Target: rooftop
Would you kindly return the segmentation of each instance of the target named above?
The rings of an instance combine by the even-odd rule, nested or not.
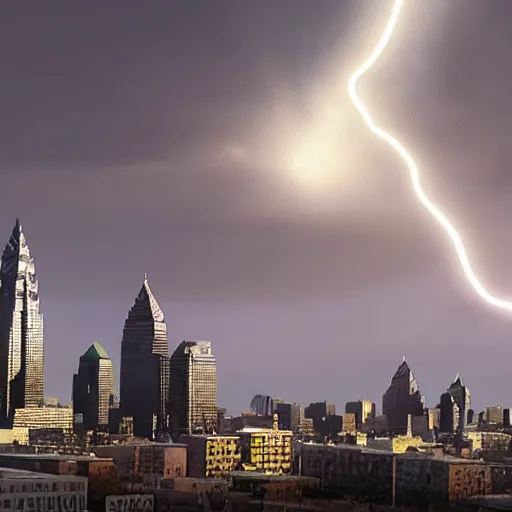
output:
[[[74,455],[54,454],[42,453],[38,454],[26,453],[0,453],[0,462],[2,458],[7,459],[22,459],[45,460],[53,460],[73,462],[109,462],[113,459],[105,457],[95,457],[84,455]],[[0,468],[1,472],[5,468]]]
[[[83,477],[74,475],[56,475],[45,473],[39,473],[35,472],[16,469],[6,468],[0,468],[0,479],[28,479],[32,480],[37,479],[53,481],[76,481],[77,479],[82,480],[87,480],[87,477]]]
[[[318,479],[313,477],[300,476],[296,475],[286,475],[268,474],[262,473],[255,471],[233,471],[230,475],[234,478],[239,478],[255,480],[278,481],[300,481],[304,482],[309,481],[318,481]]]

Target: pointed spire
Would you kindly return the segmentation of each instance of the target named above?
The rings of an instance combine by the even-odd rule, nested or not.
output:
[[[164,316],[162,311],[158,303],[151,290],[147,279],[147,275],[145,273],[143,284],[134,304],[131,311],[132,313],[136,311],[134,310],[140,311],[147,310],[155,321],[164,322]]]
[[[144,276],[144,282],[145,284],[148,280],[147,277],[147,273],[145,271]]]

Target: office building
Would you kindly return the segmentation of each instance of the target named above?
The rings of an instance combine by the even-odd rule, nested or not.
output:
[[[44,398],[44,352],[43,317],[40,311],[40,304],[38,284],[34,262],[18,219],[3,253],[0,268],[0,421],[11,423],[14,416],[15,409],[42,405]]]
[[[74,417],[81,415],[83,421],[82,426],[85,430],[96,430],[107,431],[109,422],[109,406],[115,395],[112,362],[108,354],[99,342],[95,341],[84,354],[80,357],[78,371],[73,378],[73,409]]]
[[[170,359],[170,396],[169,407],[172,436],[177,437],[184,434],[188,435],[195,433],[213,433],[216,427],[217,415],[217,383],[216,362],[210,341],[183,341],[174,352]]]
[[[245,469],[270,474],[287,474],[291,472],[293,460],[293,452],[292,447],[293,433],[290,431],[279,430],[277,415],[274,415],[274,425],[272,429],[247,428],[235,433],[240,437],[241,457],[241,463]]]
[[[168,423],[167,407],[169,383],[169,366],[167,336],[167,330],[163,313],[151,290],[146,275],[142,287],[133,306],[130,310],[124,328],[121,349],[120,390],[120,404],[122,417],[133,417],[134,432],[136,436],[154,439],[164,434]]]
[[[464,383],[458,372],[447,391],[452,397],[458,408],[459,416],[458,422],[455,426],[455,430],[460,433],[464,432],[464,430],[469,423],[468,418],[469,411],[471,408],[471,397],[469,389]]]
[[[383,413],[386,417],[388,422],[388,427],[390,434],[394,435],[398,434],[403,435],[407,433],[408,419],[408,415],[417,416],[423,416],[425,407],[424,402],[419,390],[418,384],[404,357],[402,363],[396,371],[386,392],[383,396]]]
[[[187,447],[187,476],[199,478],[221,478],[226,477],[240,465],[241,458],[239,440],[239,436],[217,436],[191,435],[182,437],[182,441]]]
[[[345,406],[345,413],[351,413],[356,415],[356,421],[357,429],[360,429],[362,425],[364,425],[370,417],[375,417],[375,404],[369,399],[368,399],[351,402],[347,402]]]

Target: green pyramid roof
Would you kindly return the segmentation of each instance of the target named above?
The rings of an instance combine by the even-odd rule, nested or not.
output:
[[[94,359],[92,360],[101,359],[110,359],[109,355],[107,352],[98,341],[94,341],[94,342],[85,353],[82,357],[88,359]]]

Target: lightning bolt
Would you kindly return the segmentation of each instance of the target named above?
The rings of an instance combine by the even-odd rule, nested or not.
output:
[[[373,51],[367,59],[352,76],[349,81],[348,90],[351,99],[359,113],[372,132],[385,141],[397,152],[408,167],[414,191],[422,204],[437,221],[447,233],[452,243],[466,278],[473,289],[485,302],[497,308],[512,311],[512,301],[501,299],[492,295],[484,286],[476,275],[471,265],[465,248],[460,235],[447,217],[428,197],[421,186],[419,169],[412,157],[402,144],[394,137],[376,125],[357,93],[356,85],[358,81],[372,66],[378,59],[386,47],[391,37],[397,22],[404,0],[395,0],[390,18],[384,31]]]

